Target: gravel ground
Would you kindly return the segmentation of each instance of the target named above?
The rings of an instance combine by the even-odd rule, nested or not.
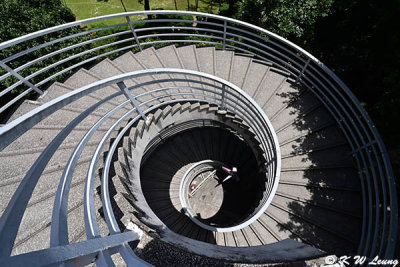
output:
[[[320,261],[295,262],[293,263],[269,264],[249,264],[226,262],[196,255],[194,255],[186,251],[168,244],[159,240],[160,239],[153,238],[145,234],[141,239],[141,241],[135,249],[135,254],[147,262],[156,266],[187,266],[191,267],[198,266],[233,266],[237,267],[258,266],[292,266],[296,267],[309,266],[315,266],[314,264],[320,265]]]

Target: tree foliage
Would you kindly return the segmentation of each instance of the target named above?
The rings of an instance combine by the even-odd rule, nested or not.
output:
[[[304,38],[309,38],[307,48],[337,73],[345,82],[363,103],[377,125],[380,132],[388,145],[400,145],[397,122],[400,116],[400,25],[399,21],[400,7],[400,1],[396,0],[381,1],[377,0],[336,0],[333,6],[333,14],[317,21],[315,31]]]
[[[5,0],[0,2],[0,31],[0,42],[7,41],[33,32],[69,22],[75,21],[75,17],[70,9],[62,5],[61,0],[31,0],[27,1],[19,0]],[[80,29],[75,27],[32,39],[27,42],[23,42],[19,44],[0,51],[0,58],[6,58],[17,53],[38,45],[70,34],[77,33]],[[43,55],[62,48],[76,41],[72,39],[54,44],[37,50],[15,59],[7,63],[12,68],[16,68],[26,63]],[[48,65],[68,56],[68,52],[35,64],[27,68],[20,72],[21,75],[26,76],[38,70],[46,65]],[[5,80],[0,85],[0,90],[5,88],[16,82],[16,78],[11,76]],[[22,86],[16,89],[12,92],[19,92],[26,89]],[[44,76],[39,75],[36,79],[36,82]],[[54,69],[55,72],[62,67]]]
[[[308,28],[313,26],[317,18],[326,16],[330,14],[333,0],[244,0],[235,4],[238,6],[234,9],[237,9],[236,17],[241,20],[254,24],[269,30],[287,38],[292,37],[301,37]]]
[[[75,20],[75,17],[69,8],[62,5],[60,0],[4,0],[0,2],[0,22],[2,26],[0,29],[0,42],[2,42],[36,31]]]
[[[284,37],[298,44],[315,55],[342,78],[361,101],[377,125],[387,144],[400,145],[396,122],[400,116],[400,25],[399,21],[400,7],[400,0],[389,0],[385,1],[375,0],[243,0],[234,4],[232,0],[229,9],[233,12],[232,16],[267,29]]]

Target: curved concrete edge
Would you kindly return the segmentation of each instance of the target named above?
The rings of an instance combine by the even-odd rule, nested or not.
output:
[[[146,226],[156,231],[160,240],[183,250],[202,256],[224,261],[250,263],[271,263],[301,261],[311,259],[318,258],[327,254],[326,252],[305,244],[290,239],[286,239],[278,242],[266,245],[250,247],[224,247],[210,244],[179,235],[168,228],[164,224],[156,215],[148,205],[141,189],[140,177],[138,167],[134,170],[131,170],[131,179],[128,186],[132,195],[135,200],[133,204],[137,212],[136,216],[140,217],[140,222]],[[144,147],[141,145],[141,151],[136,152],[143,153]],[[214,114],[216,120],[218,120],[218,115]],[[153,138],[147,138],[148,141]]]
[[[135,200],[134,207],[139,214],[135,214],[140,217],[140,222],[146,226],[156,231],[160,240],[171,245],[197,255],[230,262],[253,263],[273,263],[286,262],[301,261],[318,258],[328,254],[326,252],[303,243],[290,239],[286,239],[278,242],[265,245],[249,247],[223,247],[195,240],[179,235],[168,228],[164,224],[157,216],[148,205],[141,189],[140,177],[137,169],[131,173],[133,180],[130,180],[129,189]]]
[[[290,238],[282,240],[278,242],[265,245],[249,247],[224,247],[206,243],[181,236],[169,230],[162,232],[161,240],[172,245],[196,254],[216,259],[220,259],[225,261],[245,263],[274,263],[287,262],[302,261],[321,257],[328,254],[326,252],[303,243],[298,242]]]
[[[135,207],[138,206],[142,217],[140,221],[157,232],[160,237],[160,240],[176,247],[197,255],[225,261],[245,263],[275,263],[286,262],[303,261],[318,258],[327,255],[327,252],[297,241],[288,238],[271,244],[251,247],[225,247],[211,244],[191,239],[180,235],[172,231],[164,225],[147,205],[143,195],[135,194],[136,200]],[[134,186],[129,189],[133,192],[137,193],[142,191]]]

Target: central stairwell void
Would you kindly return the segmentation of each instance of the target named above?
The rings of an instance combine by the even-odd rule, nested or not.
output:
[[[116,14],[79,21],[39,31],[1,44],[0,73],[2,108],[5,120],[0,129],[0,266],[84,265],[94,263],[99,266],[127,265],[131,266],[191,264],[251,263],[288,263],[320,258],[325,255],[359,255],[391,259],[395,252],[398,221],[397,199],[392,169],[383,143],[374,125],[358,101],[342,81],[320,61],[296,45],[268,31],[237,20],[204,13],[173,11],[149,11]],[[110,26],[99,26],[98,22],[124,21]],[[71,31],[82,25],[89,26],[79,31]],[[67,43],[61,50],[57,45]],[[32,100],[23,100],[27,94]]]

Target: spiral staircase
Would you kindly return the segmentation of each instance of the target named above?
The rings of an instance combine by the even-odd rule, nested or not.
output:
[[[0,265],[10,266],[77,265],[174,265],[240,263],[290,263],[319,258],[329,254],[392,258],[396,247],[397,227],[397,201],[393,174],[383,143],[369,117],[347,87],[327,68],[310,54],[279,36],[249,24],[220,16],[194,12],[150,11],[115,14],[66,24],[34,33],[0,44],[4,57],[0,60],[2,82],[15,77],[15,83],[5,87],[0,96],[6,98],[13,89],[25,87],[25,91],[5,103],[0,111],[10,114],[0,129],[0,181],[1,199],[0,240],[1,244]],[[117,18],[127,19],[125,23],[86,29],[71,35],[67,30],[78,26]],[[76,43],[58,50],[50,51],[53,44],[72,39]],[[30,42],[30,48],[7,55],[7,49]],[[91,48],[63,58],[62,53],[91,44]],[[40,37],[66,31],[65,36],[46,42]],[[112,28],[116,31],[88,39],[80,39]],[[48,49],[42,57],[28,58],[29,53]],[[69,71],[73,71],[62,83],[53,79]],[[15,59],[27,57],[27,62],[19,66],[12,65]],[[23,69],[37,64],[36,72],[25,74]],[[22,100],[31,91],[37,94],[36,100]],[[58,56],[59,62],[46,65],[46,59]],[[235,175],[223,170],[236,167]],[[151,20],[143,19],[143,15],[153,15]]]

